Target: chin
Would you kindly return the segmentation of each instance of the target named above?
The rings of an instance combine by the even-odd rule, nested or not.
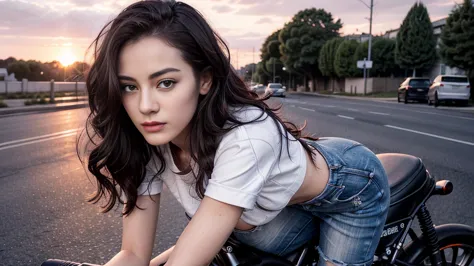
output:
[[[160,136],[149,134],[151,135],[145,135],[144,137],[148,144],[155,146],[157,146],[169,143],[171,140],[172,139],[165,136]]]

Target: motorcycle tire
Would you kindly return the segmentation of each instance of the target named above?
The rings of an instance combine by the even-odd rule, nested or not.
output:
[[[466,225],[458,224],[447,224],[434,227],[438,236],[439,249],[443,258],[447,260],[441,264],[443,265],[453,265],[468,266],[473,263],[474,255],[474,228]],[[412,265],[430,265],[430,251],[426,244],[424,237],[422,237],[410,243],[404,248],[405,254],[399,258],[401,260]]]

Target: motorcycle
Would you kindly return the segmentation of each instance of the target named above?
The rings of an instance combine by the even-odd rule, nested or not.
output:
[[[449,265],[469,266],[474,260],[474,228],[461,224],[447,224],[435,226],[426,205],[431,196],[439,195],[441,196],[450,194],[453,190],[453,184],[447,180],[436,181],[423,164],[421,159],[410,155],[394,153],[377,154],[384,167],[389,179],[391,197],[389,212],[383,232],[374,256],[373,265]],[[318,265],[317,239],[313,239],[289,255],[281,257],[260,251],[243,244],[231,236],[224,245],[214,259],[211,265],[216,266],[242,266],[249,265],[262,266],[266,265],[279,266],[305,266]],[[48,260],[41,266],[98,266],[93,264],[69,262],[58,260]],[[417,235],[412,226],[416,216],[422,233]],[[406,241],[408,235],[412,241]]]

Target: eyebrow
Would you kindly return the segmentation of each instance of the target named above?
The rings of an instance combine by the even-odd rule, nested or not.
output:
[[[165,74],[171,72],[180,72],[180,70],[175,68],[166,68],[162,70],[161,70],[149,75],[148,79],[150,80]],[[122,75],[120,75],[119,74],[118,79],[123,80],[136,81],[134,78]]]

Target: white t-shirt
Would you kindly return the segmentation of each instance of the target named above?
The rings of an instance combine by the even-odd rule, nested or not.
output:
[[[224,135],[219,144],[215,155],[213,172],[205,187],[205,195],[219,201],[244,208],[241,219],[251,225],[262,225],[272,220],[287,204],[302,184],[306,170],[306,159],[304,147],[288,133],[290,141],[280,134],[273,119],[264,113],[262,117],[253,123],[238,126]],[[139,195],[152,195],[160,193],[164,182],[189,215],[193,216],[199,207],[200,200],[195,191],[195,179],[192,172],[185,175],[178,175],[179,170],[174,163],[168,144],[158,147],[165,158],[166,168],[163,174],[150,183],[151,178],[159,171],[159,160],[152,158],[147,166],[147,173],[144,181],[137,190]],[[260,116],[263,111],[256,107],[245,107],[236,111],[236,116],[239,121],[251,121]],[[197,165],[193,170],[197,175]],[[282,139],[283,145],[279,144]]]

